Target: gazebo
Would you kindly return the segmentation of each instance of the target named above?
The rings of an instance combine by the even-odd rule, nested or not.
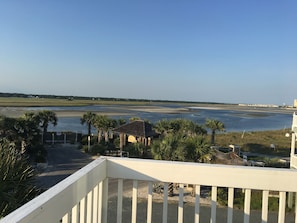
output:
[[[136,120],[134,121],[123,125],[113,130],[116,132],[120,134],[120,147],[121,151],[124,145],[125,147],[127,140],[127,136],[130,137],[130,142],[140,142],[144,144],[145,146],[149,146],[151,142],[151,137],[152,137],[158,134],[152,129],[152,125],[142,120]]]

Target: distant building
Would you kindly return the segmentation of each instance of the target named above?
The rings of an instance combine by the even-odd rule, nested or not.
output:
[[[297,108],[297,99],[295,99],[294,102],[293,107]]]

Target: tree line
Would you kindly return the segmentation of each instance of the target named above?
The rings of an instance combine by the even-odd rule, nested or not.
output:
[[[152,145],[148,148],[144,148],[144,146],[140,144],[134,144],[133,148],[139,151],[137,155],[143,155],[149,148],[154,159],[174,160],[200,162],[205,162],[210,160],[213,153],[210,146],[215,144],[215,135],[217,131],[224,131],[224,123],[218,120],[207,119],[204,125],[198,124],[190,120],[182,119],[176,119],[170,120],[164,119],[159,121],[154,125],[152,125],[154,130],[159,134],[158,138],[153,140]],[[89,137],[91,134],[91,128],[93,127],[97,129],[98,145],[102,140],[102,135],[104,135],[105,142],[109,142],[109,133],[115,128],[126,123],[126,120],[122,119],[115,120],[103,115],[98,115],[92,112],[86,112],[81,118],[81,124],[86,124],[87,126]],[[207,129],[211,129],[211,142],[207,141]],[[136,120],[141,118],[135,117],[131,117],[130,121]]]

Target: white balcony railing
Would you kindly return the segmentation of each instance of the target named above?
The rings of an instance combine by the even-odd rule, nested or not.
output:
[[[279,223],[285,222],[286,214],[286,192],[297,193],[297,171],[290,169],[280,169],[256,167],[249,167],[203,164],[163,161],[146,160],[138,159],[101,157],[83,168],[7,216],[0,221],[2,223],[26,222],[30,223],[75,222],[113,222],[108,215],[112,208],[109,203],[108,190],[115,190],[117,194],[117,205],[113,211],[115,222],[136,222],[140,211],[138,199],[138,182],[146,181],[148,189],[145,209],[145,222],[172,222],[168,206],[168,182],[173,182],[179,184],[179,197],[175,212],[176,218],[173,222],[183,222],[185,218],[184,209],[184,185],[189,184],[195,185],[195,198],[193,215],[187,216],[186,222],[207,222],[202,217],[201,195],[200,190],[202,185],[211,188],[209,221],[213,223],[217,221],[217,188],[222,187],[228,188],[228,205],[226,209],[226,222],[238,222],[233,219],[234,188],[243,189],[245,199],[244,203],[243,218],[240,222],[249,222],[251,214],[250,206],[251,202],[251,191],[256,190],[262,191],[262,209],[260,218],[258,222],[268,222],[269,211],[268,206],[269,192],[276,192],[279,196],[279,207],[277,217]],[[161,213],[161,218],[157,220],[152,220],[155,211],[152,193],[153,182],[164,182],[164,193]],[[123,204],[123,179],[129,179],[133,181],[131,205],[129,208]],[[131,211],[129,220],[123,218],[123,212]],[[115,188],[111,188],[109,181],[117,181]],[[290,213],[291,217],[296,218],[295,214]]]
[[[297,169],[297,155],[296,154],[293,154],[292,156],[291,154],[290,163],[291,168]]]

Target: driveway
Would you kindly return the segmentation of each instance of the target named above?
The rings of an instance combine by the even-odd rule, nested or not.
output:
[[[37,185],[46,190],[47,189],[53,186],[64,179],[83,167],[89,163],[93,160],[91,156],[78,150],[76,145],[70,144],[58,144],[47,147],[48,155],[48,164],[47,168],[38,175],[37,180]]]

